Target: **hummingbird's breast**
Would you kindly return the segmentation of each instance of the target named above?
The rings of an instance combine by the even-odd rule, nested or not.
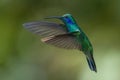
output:
[[[93,48],[92,47],[91,43],[88,38],[85,34],[86,33],[81,32],[83,33],[79,35],[79,38],[82,46],[82,50],[85,51],[89,50],[89,48]]]
[[[67,29],[69,33],[78,32],[80,32],[79,26],[76,25],[78,24],[68,24],[70,23],[66,24]]]

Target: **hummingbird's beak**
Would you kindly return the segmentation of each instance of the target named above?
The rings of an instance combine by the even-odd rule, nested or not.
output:
[[[52,17],[47,17],[43,19],[50,19],[54,18],[57,19],[61,19],[63,17],[59,16],[50,16]]]

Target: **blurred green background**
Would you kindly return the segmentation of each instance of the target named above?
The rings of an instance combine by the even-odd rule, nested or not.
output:
[[[120,0],[0,0],[0,55],[0,80],[120,80],[120,25]],[[89,67],[88,66],[84,55],[80,52],[76,50],[67,50],[58,48],[48,45],[41,43],[40,38],[39,36],[35,35],[28,31],[23,28],[22,24],[26,22],[38,20],[44,20],[43,18],[47,16],[60,15],[62,15],[66,13],[71,13],[76,19],[78,23],[86,33],[90,39],[93,45],[94,49],[94,55],[98,71],[97,73],[90,71]],[[60,22],[61,21],[55,20],[49,20],[52,21]]]

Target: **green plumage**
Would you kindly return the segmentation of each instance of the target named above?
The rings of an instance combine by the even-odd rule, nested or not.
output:
[[[49,44],[62,48],[71,49],[77,49],[81,51],[85,54],[88,64],[91,70],[97,72],[96,66],[95,63],[93,56],[93,48],[91,43],[86,35],[83,31],[78,25],[75,20],[72,16],[71,14],[66,14],[62,16],[55,16],[49,17],[46,19],[55,18],[59,19],[65,24],[60,24],[52,22],[43,21],[39,21],[27,23],[23,24],[23,26],[32,32],[39,35],[43,37],[41,40],[41,41],[46,43]]]

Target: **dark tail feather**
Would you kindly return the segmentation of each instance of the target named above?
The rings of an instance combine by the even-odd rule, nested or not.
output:
[[[91,70],[97,72],[96,65],[93,57],[92,56],[90,57],[86,57],[89,67]]]

